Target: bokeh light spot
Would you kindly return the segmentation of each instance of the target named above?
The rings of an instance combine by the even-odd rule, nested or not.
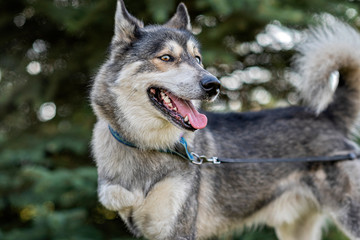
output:
[[[41,105],[39,110],[38,113],[38,119],[43,122],[48,121],[54,118],[56,114],[56,105],[52,102],[46,102]]]
[[[40,73],[41,71],[41,65],[40,63],[36,61],[33,61],[29,63],[26,68],[27,72],[32,75],[36,75]]]

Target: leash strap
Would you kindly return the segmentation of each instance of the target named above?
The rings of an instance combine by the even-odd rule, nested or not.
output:
[[[272,158],[264,159],[266,158],[245,159],[236,159],[222,158],[218,160],[222,163],[258,163],[273,162],[271,163],[278,162],[331,162],[349,160],[354,160],[360,157],[360,154],[356,154],[352,152],[352,153],[342,155],[326,156],[314,156],[310,157],[288,158]]]
[[[190,152],[186,141],[182,136],[179,141],[175,148],[176,149],[157,150],[160,152],[176,155],[193,163],[199,165],[206,163],[218,164],[223,163],[260,163],[291,162],[332,162],[348,160],[354,160],[360,157],[360,153],[355,153],[353,152],[348,154],[329,156],[315,156],[309,157],[287,158],[237,158],[237,159],[213,157],[209,158],[203,155],[199,155],[193,152]],[[109,129],[113,137],[119,142],[129,147],[138,148],[135,144],[127,141],[117,132],[109,125]]]
[[[192,163],[200,165],[204,163],[211,163],[215,164],[226,163],[265,163],[288,162],[332,162],[350,160],[354,160],[360,157],[360,154],[351,153],[342,155],[326,156],[298,157],[300,158],[239,158],[235,159],[225,158],[218,158],[216,157],[208,158],[205,156],[200,156],[195,153],[191,153],[195,158]]]

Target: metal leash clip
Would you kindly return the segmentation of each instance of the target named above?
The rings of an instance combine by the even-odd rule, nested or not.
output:
[[[194,160],[193,158],[192,163],[199,165],[201,165],[201,164],[210,162],[214,164],[218,164],[222,163],[217,159],[219,158],[215,157],[207,158],[206,156],[202,155],[201,156],[193,152],[191,152],[191,155],[194,156]]]

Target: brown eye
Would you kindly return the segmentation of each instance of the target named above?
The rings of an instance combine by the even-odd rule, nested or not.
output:
[[[168,62],[173,60],[173,58],[169,55],[164,55],[160,57],[161,60],[165,62]]]
[[[196,61],[200,64],[201,64],[201,58],[199,56],[195,56]]]

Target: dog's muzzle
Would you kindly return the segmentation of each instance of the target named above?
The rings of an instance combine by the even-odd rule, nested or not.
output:
[[[210,98],[214,97],[215,96],[219,93],[221,84],[219,80],[215,77],[210,75],[206,75],[201,79],[200,84],[202,88]]]

